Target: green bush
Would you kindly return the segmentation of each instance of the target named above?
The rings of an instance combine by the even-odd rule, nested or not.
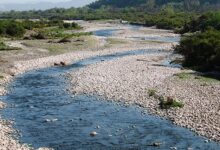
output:
[[[63,27],[67,29],[67,28],[71,28],[71,24],[69,23],[63,23]]]
[[[25,32],[24,28],[21,24],[14,22],[12,22],[8,24],[6,30],[6,34],[10,36],[23,36],[24,32]]]
[[[204,71],[211,71],[215,70],[216,71],[220,71],[220,31],[212,29],[210,29],[206,31],[201,33],[196,33],[190,36],[185,37],[181,39],[180,44],[180,45],[175,48],[176,51],[184,55],[185,56],[185,60],[183,65],[187,67],[192,67],[199,70]]]
[[[24,28],[20,22],[12,21],[2,20],[4,21],[0,21],[0,35],[3,36],[11,36],[15,37],[14,36],[18,37],[23,35],[25,33],[25,29]]]
[[[176,99],[171,97],[166,97],[168,98],[161,97],[160,100],[160,105],[161,109],[168,109],[174,107],[172,108],[177,108],[178,107],[179,108],[183,108],[184,106],[183,102],[180,101]]]
[[[59,24],[59,28],[72,29],[79,29],[83,28],[76,23],[74,22],[72,23],[65,23]]]
[[[190,22],[190,23],[184,25],[183,29],[179,32],[181,33],[184,34],[182,33],[192,32],[201,31],[203,32],[211,28],[218,30],[220,30],[220,12],[209,12],[207,13],[206,13],[195,19],[192,19]]]
[[[0,50],[4,50],[8,47],[4,44],[6,43],[0,42]]]

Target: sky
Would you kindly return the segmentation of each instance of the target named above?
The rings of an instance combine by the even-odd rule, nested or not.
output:
[[[69,1],[71,0],[0,0],[0,4],[16,3],[32,3],[47,2],[54,2],[52,3],[58,2],[62,2]],[[74,0],[72,1],[77,1],[75,2],[81,4],[79,5],[84,5],[90,3],[94,1],[97,1],[95,0],[88,0],[81,2],[81,0]]]

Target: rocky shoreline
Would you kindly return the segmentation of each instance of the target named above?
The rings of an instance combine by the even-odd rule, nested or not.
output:
[[[83,59],[91,57],[96,56],[111,54],[119,52],[127,51],[131,51],[139,49],[159,49],[163,50],[164,49],[168,50],[171,48],[172,44],[160,44],[160,48],[156,45],[152,45],[140,46],[134,45],[126,46],[118,48],[108,48],[101,51],[90,51],[76,52],[65,54],[60,55],[41,58],[25,61],[20,61],[14,62],[14,65],[8,70],[7,74],[3,74],[4,78],[5,79],[1,80],[0,87],[0,95],[5,95],[7,92],[7,84],[13,80],[16,75],[24,73],[27,71],[35,69],[45,68],[47,67],[54,66],[54,63],[64,61],[67,65],[71,63],[76,62]],[[32,148],[25,144],[23,145],[19,143],[20,142],[16,140],[11,137],[11,134],[15,132],[15,131],[12,127],[12,122],[10,122],[0,118],[0,147],[2,147],[2,150],[27,150],[32,149]],[[0,105],[0,109],[2,109],[6,106],[5,104],[1,102]],[[48,148],[41,148],[38,150],[48,150]]]
[[[207,82],[199,80],[199,76],[193,75],[183,80],[176,75],[184,73],[187,74],[194,74],[194,72],[189,70],[182,70],[178,68],[174,68],[161,66],[161,59],[165,59],[163,55],[147,55],[131,56],[88,66],[82,69],[73,72],[68,75],[70,77],[72,84],[71,92],[78,94],[87,93],[102,96],[110,100],[115,100],[127,104],[134,104],[146,108],[151,113],[168,118],[178,125],[191,129],[200,135],[205,136],[216,141],[220,142],[220,100],[218,96],[220,93],[220,82],[217,83],[213,82]],[[167,97],[174,97],[184,103],[184,108],[173,108],[166,110],[160,108],[160,103],[159,99],[156,99],[149,96],[148,91],[153,89],[159,95]]]

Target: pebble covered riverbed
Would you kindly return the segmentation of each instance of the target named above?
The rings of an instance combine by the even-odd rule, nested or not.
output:
[[[206,139],[198,136],[194,133],[184,128],[178,127],[174,125],[169,121],[161,118],[150,115],[143,109],[133,106],[127,106],[122,103],[109,102],[102,98],[96,96],[86,95],[71,95],[68,91],[68,78],[63,78],[67,72],[76,71],[92,63],[99,63],[104,60],[109,61],[118,57],[126,57],[115,54],[114,57],[110,55],[86,59],[65,67],[56,67],[31,71],[18,76],[10,85],[10,92],[4,97],[9,107],[3,111],[3,116],[14,121],[14,127],[19,130],[18,138],[21,142],[28,143],[35,148],[44,147],[48,147],[60,150],[85,149],[173,149],[211,149],[216,150],[220,148],[218,144],[210,141],[206,143]]]
[[[198,118],[203,116],[203,121],[199,120],[202,126],[196,126],[197,121],[193,121],[195,116],[188,114],[193,114],[187,109],[197,109],[196,114],[203,112],[203,109],[211,108],[218,108],[219,105],[217,96],[210,97],[210,93],[199,92],[198,97],[201,93],[203,99],[210,98],[214,98],[210,106],[208,102],[207,104],[199,110],[196,104],[198,102],[202,105],[202,101],[196,101],[190,108],[190,101],[195,99],[188,99],[189,95],[184,99],[179,91],[176,92],[176,96],[180,97],[187,106],[182,109],[172,109],[166,112],[159,110],[157,100],[148,97],[147,88],[156,88],[160,94],[168,93],[173,93],[172,88],[187,90],[188,85],[191,95],[198,89],[200,84],[194,88],[188,84],[184,84],[179,88],[175,81],[171,82],[173,75],[181,72],[179,65],[170,65],[168,60],[171,48],[178,41],[179,35],[176,35],[169,31],[149,28],[120,25],[116,26],[111,24],[93,23],[83,22],[86,31],[94,31],[101,34],[100,41],[107,43],[106,34],[110,37],[129,41],[127,44],[108,47],[95,51],[90,51],[76,52],[24,61],[16,61],[13,67],[8,71],[11,76],[17,75],[14,80],[6,75],[0,86],[0,95],[6,92],[5,87],[5,83],[11,81],[7,95],[0,98],[6,103],[0,103],[0,107],[4,108],[7,102],[7,108],[1,111],[7,120],[0,119],[0,147],[4,150],[23,150],[42,147],[50,147],[56,149],[100,149],[104,148],[109,149],[194,149],[211,149],[216,150],[220,149],[219,144],[205,138],[199,136],[187,129],[173,125],[170,121],[157,117],[149,115],[149,113],[157,114],[168,117],[177,124],[193,129],[198,133],[215,140],[219,139],[219,119],[207,117],[206,113],[202,116],[198,114]],[[46,68],[62,61],[68,65],[64,67],[58,67]],[[217,95],[218,84],[212,88]],[[12,138],[14,132],[18,140]],[[163,37],[156,41],[155,37]],[[218,110],[214,109],[215,117]],[[206,124],[211,122],[212,127]],[[197,127],[202,131],[198,132]],[[68,80],[72,80],[71,85]],[[27,70],[39,69],[34,71]],[[20,144],[20,142],[29,144]],[[180,118],[177,114],[181,114]],[[47,148],[39,148],[42,150]],[[160,40],[167,40],[163,42]]]

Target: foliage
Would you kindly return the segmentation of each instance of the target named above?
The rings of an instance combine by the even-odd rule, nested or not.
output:
[[[160,105],[161,109],[168,109],[173,107],[174,108],[178,108],[176,107],[180,108],[183,108],[184,106],[183,102],[180,101],[172,97],[168,97],[164,98],[165,97],[160,97]]]
[[[185,60],[183,64],[184,66],[193,68],[194,69],[201,71],[220,71],[220,13],[219,11],[215,12],[211,11],[213,12],[209,12],[202,14],[202,15],[191,20],[189,23],[184,25],[184,26],[179,32],[183,34],[184,33],[191,32],[191,33],[184,36],[181,40],[179,45],[175,47],[175,51],[185,56]]]
[[[84,36],[90,35],[93,33],[89,32],[77,32],[73,33],[63,32],[67,30],[64,29],[61,29],[57,27],[49,27],[51,28],[46,28],[38,30],[37,31],[37,32],[42,34],[43,36],[44,34],[44,37],[50,38],[54,39],[52,38],[61,38],[70,37],[77,36],[75,37]]]
[[[184,107],[184,104],[180,101],[176,99],[173,97],[166,97],[158,95],[156,90],[154,89],[149,89],[148,92],[149,97],[152,97],[159,100],[160,102],[159,104],[161,109],[168,109],[172,107],[177,107],[181,108]]]
[[[182,73],[178,73],[174,75],[176,76],[180,79],[188,79],[190,76],[190,74],[185,72],[180,72]]]
[[[59,25],[59,28],[70,29],[83,29],[81,28],[83,27],[79,26],[80,25],[74,22],[70,23],[63,23]]]
[[[208,29],[212,28],[218,30],[220,30],[220,12],[210,12],[206,13],[202,15],[198,18],[196,18],[191,21],[187,24],[185,24],[183,28],[180,32],[181,33],[192,32],[201,31],[203,32],[207,30]]]
[[[170,5],[174,6],[179,9],[183,9],[188,11],[191,10],[195,10],[205,8],[203,7],[207,8],[211,7],[212,8],[216,8],[216,4],[219,4],[220,2],[219,0],[134,0],[99,0],[89,5],[90,8],[97,9],[101,8],[105,6],[111,7],[114,8],[136,7],[138,7],[143,9],[144,8],[148,10],[156,10],[161,8],[161,7]]]
[[[0,21],[0,36],[14,36],[18,37],[23,35],[25,31],[24,27],[21,24],[21,23],[15,21],[9,20],[4,20]]]
[[[190,36],[182,38],[180,45],[175,48],[177,52],[181,53],[185,56],[185,60],[184,65],[188,67],[192,67],[199,70],[206,71],[212,71],[210,70],[220,71],[220,31],[212,29],[208,29],[207,31],[200,33],[196,33]]]

